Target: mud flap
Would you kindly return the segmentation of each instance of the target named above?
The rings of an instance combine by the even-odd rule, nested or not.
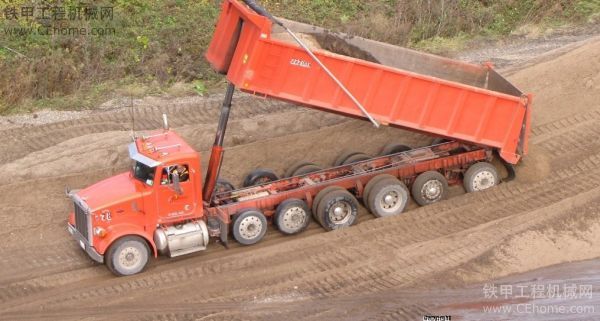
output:
[[[516,177],[516,172],[513,164],[511,164],[501,159],[502,161],[502,163],[507,171],[508,174],[506,178],[502,180],[505,182],[509,182],[515,179]]]
[[[500,161],[506,170],[507,172],[507,177],[500,180],[503,182],[509,182],[515,179],[516,177],[516,172],[515,168],[513,164],[509,163],[501,157],[498,151],[494,151],[494,156],[496,156]]]
[[[220,232],[220,240],[222,245],[227,249],[229,249],[228,244],[228,238],[229,224],[226,223],[221,220],[221,218],[219,218]]]

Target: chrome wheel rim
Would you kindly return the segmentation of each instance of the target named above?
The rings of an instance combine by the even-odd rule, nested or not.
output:
[[[352,211],[352,208],[349,203],[338,201],[331,206],[328,212],[329,221],[335,224],[343,224],[347,223],[350,219]]]
[[[142,261],[142,252],[136,247],[132,246],[128,246],[123,249],[119,254],[118,261],[120,265],[124,268],[128,270],[133,270],[137,268],[141,265]]]
[[[249,216],[241,220],[239,227],[239,231],[241,236],[246,239],[251,239],[255,238],[261,234],[263,227],[263,223],[258,217],[254,216]]]
[[[473,181],[473,188],[475,191],[479,191],[487,189],[492,187],[496,184],[495,179],[495,177],[493,173],[489,171],[481,171],[474,176]]]
[[[387,213],[392,213],[398,210],[402,205],[402,198],[397,190],[389,190],[384,192],[379,201],[380,208]]]
[[[421,189],[421,196],[425,199],[429,201],[435,201],[441,198],[443,190],[443,186],[441,182],[437,180],[430,180],[425,183]]]
[[[306,211],[300,207],[295,206],[288,209],[283,213],[282,222],[283,227],[289,230],[294,231],[299,229],[304,226],[307,218]]]

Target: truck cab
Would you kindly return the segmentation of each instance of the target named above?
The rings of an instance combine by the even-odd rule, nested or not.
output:
[[[178,244],[172,244],[174,235],[179,243],[187,241],[177,236],[183,234],[197,243],[191,249],[204,249],[208,240],[206,226],[202,220],[203,212],[200,164],[199,155],[177,134],[168,130],[160,130],[135,139],[129,146],[129,155],[132,161],[132,168],[128,171],[106,179],[81,190],[68,192],[75,208],[70,214],[68,222],[68,230],[92,259],[101,263],[105,261],[111,270],[117,269],[117,274],[133,274],[139,272],[146,264],[149,255],[165,252],[171,256],[177,255]],[[191,246],[186,246],[187,254]]]

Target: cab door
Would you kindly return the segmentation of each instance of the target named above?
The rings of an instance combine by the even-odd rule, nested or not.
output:
[[[190,175],[189,164],[184,163],[165,166],[160,171],[159,185],[157,187],[157,196],[159,223],[177,220],[189,216],[193,215],[197,205],[195,196],[196,192],[192,181],[192,175]],[[179,189],[177,189],[173,175],[178,175],[179,179]]]

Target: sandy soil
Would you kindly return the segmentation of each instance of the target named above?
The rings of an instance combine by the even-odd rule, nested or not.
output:
[[[69,202],[64,196],[64,186],[81,187],[121,171],[129,165],[124,144],[129,140],[132,109],[118,109],[63,121],[1,129],[0,168],[5,175],[0,184],[0,272],[0,319],[13,320],[264,320],[389,320],[420,319],[426,314],[446,312],[480,320],[483,316],[453,303],[477,300],[482,282],[559,263],[600,257],[600,226],[597,219],[600,197],[600,41],[590,40],[563,54],[550,56],[511,74],[510,78],[524,90],[536,93],[530,155],[519,166],[517,180],[480,193],[466,194],[458,186],[449,200],[425,207],[410,206],[410,210],[401,216],[376,220],[362,208],[357,226],[325,234],[314,222],[304,234],[286,238],[271,228],[262,242],[250,248],[233,244],[228,251],[214,243],[207,251],[173,259],[161,258],[151,263],[146,273],[126,278],[114,278],[102,265],[93,264],[64,231]],[[243,95],[237,95],[226,143],[227,151],[222,175],[238,183],[251,168],[268,167],[280,173],[296,160],[305,159],[328,165],[343,149],[350,148],[374,155],[386,142],[397,141],[413,146],[427,145],[431,138],[391,128],[376,130],[367,123]],[[162,112],[169,114],[172,126],[207,158],[220,106],[219,97],[174,103],[152,98],[133,109],[136,129],[141,130],[159,127]]]

